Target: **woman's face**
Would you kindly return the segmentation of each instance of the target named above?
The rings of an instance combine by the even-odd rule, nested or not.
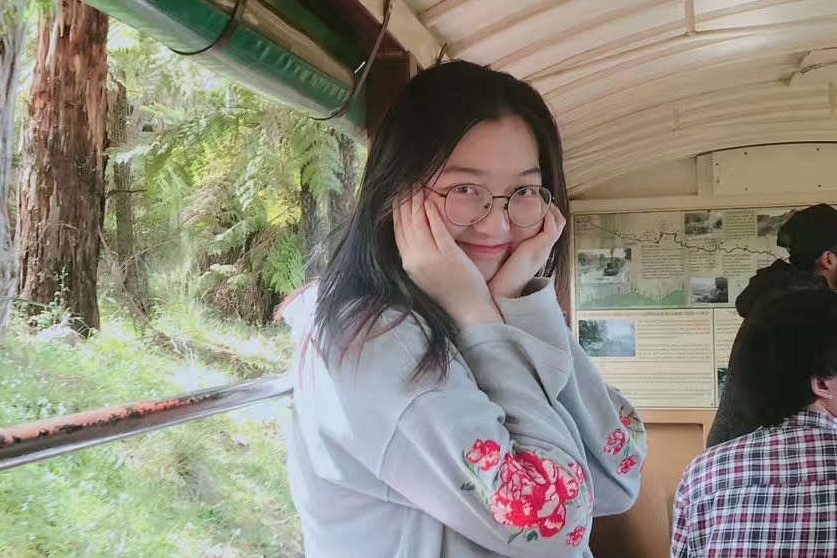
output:
[[[488,120],[475,125],[459,142],[431,187],[436,192],[444,194],[458,187],[473,185],[484,187],[495,196],[508,196],[523,186],[542,186],[537,142],[529,127],[521,117],[509,116],[496,120]],[[445,210],[445,198],[428,191],[429,198],[437,205],[449,232],[460,247],[474,263],[487,282],[494,276],[518,244],[542,231],[542,219],[532,226],[520,227],[511,222],[505,208],[505,199],[495,199],[489,214],[479,222],[466,226],[453,223]]]

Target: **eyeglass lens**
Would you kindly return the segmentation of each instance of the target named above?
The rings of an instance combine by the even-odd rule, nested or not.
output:
[[[475,185],[459,185],[448,191],[445,200],[445,209],[448,219],[455,224],[462,226],[467,226],[475,224],[485,218],[489,213],[495,200],[492,193],[488,189]],[[551,200],[551,192],[544,187],[534,186],[527,186],[514,191],[508,200],[507,209],[510,221],[521,228],[537,224],[545,215]]]

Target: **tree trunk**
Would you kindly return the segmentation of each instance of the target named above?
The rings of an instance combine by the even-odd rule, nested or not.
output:
[[[14,129],[14,118],[19,68],[24,39],[24,0],[13,0],[0,10],[0,340],[2,340],[12,306],[16,285],[17,262],[14,250],[8,207],[11,182]]]
[[[100,233],[104,212],[104,196],[106,129],[107,16],[77,0],[62,0],[58,14],[40,20],[38,50],[31,94],[30,125],[25,136],[21,170],[17,243],[20,260],[20,297],[48,304],[57,294],[76,319],[73,326],[84,334],[99,326],[97,295],[97,271],[100,249]]]
[[[314,194],[310,185],[304,183],[301,188],[300,195],[301,214],[300,235],[306,264],[304,269],[306,282],[320,276],[325,268],[326,261],[325,238],[324,230],[327,226],[324,222],[324,213]]]
[[[354,208],[359,180],[357,146],[352,138],[342,133],[337,132],[337,141],[342,161],[341,188],[340,192],[329,192],[329,224],[332,231],[347,224]]]
[[[127,294],[136,310],[143,314],[147,313],[146,297],[141,286],[140,263],[135,254],[131,165],[130,160],[112,165],[111,188],[116,220],[116,250],[118,259],[120,276],[116,278],[123,290]],[[116,91],[109,96],[108,115],[108,138],[110,147],[116,147],[126,144],[129,134],[129,110],[126,86],[121,82],[116,82]]]
[[[116,232],[116,250],[122,265],[133,254],[133,220],[131,200],[131,175],[129,162],[115,163],[112,168],[111,192],[115,200]],[[110,147],[118,147],[124,145],[127,139],[127,126],[128,114],[127,91],[123,83],[117,82],[115,95],[111,96],[112,104],[108,106],[108,138]]]

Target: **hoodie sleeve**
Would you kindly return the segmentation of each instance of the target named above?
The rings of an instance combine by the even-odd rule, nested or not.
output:
[[[503,299],[496,301],[507,324],[531,333],[543,342],[565,351],[567,362],[565,367],[571,374],[565,379],[559,376],[557,367],[545,367],[538,369],[538,374],[551,405],[569,412],[575,422],[584,445],[595,491],[594,515],[608,515],[622,513],[630,509],[638,496],[641,483],[641,471],[646,455],[646,437],[645,428],[632,405],[619,391],[605,383],[594,364],[567,328],[551,282],[547,280],[539,280],[531,294],[517,299]]]
[[[445,382],[416,396],[404,410],[384,454],[377,474],[390,488],[390,499],[422,510],[480,546],[503,556],[564,558],[585,556],[592,518],[592,495],[587,481],[589,474],[582,445],[571,415],[559,406],[549,406],[537,377],[537,368],[554,364],[558,376],[568,379],[568,371],[558,370],[561,353],[523,332],[503,324],[480,325],[463,331],[457,345],[461,354],[451,361],[451,368]],[[416,359],[415,342],[401,338],[399,345]]]
[[[586,448],[588,464],[591,471],[596,498],[595,515],[609,515],[623,513],[631,508],[638,497],[641,484],[642,469],[646,458],[646,431],[633,406],[619,391],[604,382],[595,366],[574,338],[570,337],[574,374],[565,388],[557,396],[556,403],[563,406],[573,415]]]

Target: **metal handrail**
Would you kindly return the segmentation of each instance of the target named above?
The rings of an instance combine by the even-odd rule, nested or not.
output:
[[[133,403],[124,406],[88,411],[0,429],[0,471],[47,459],[86,448],[229,411],[268,399],[292,395],[292,379],[287,375],[269,377],[201,390],[165,399]]]

